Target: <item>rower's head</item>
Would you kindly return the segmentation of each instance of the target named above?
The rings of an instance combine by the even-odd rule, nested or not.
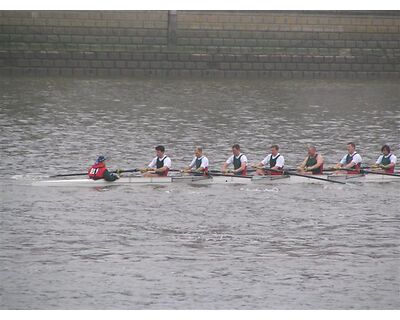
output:
[[[232,152],[234,156],[239,156],[240,152],[241,153],[240,149],[240,145],[238,144],[234,144],[232,147]]]
[[[105,162],[107,159],[105,156],[101,155],[99,156],[98,157],[96,161],[96,164],[102,163],[106,163]]]
[[[278,154],[279,150],[279,146],[277,145],[273,145],[270,147],[271,153],[274,157],[275,156]]]
[[[201,157],[203,152],[203,151],[202,147],[198,146],[195,148],[195,152],[194,153],[197,158]]]
[[[381,152],[384,153],[382,154],[386,156],[390,154],[390,147],[388,145],[384,145],[381,149]]]
[[[312,157],[313,157],[315,156],[317,151],[315,146],[309,146],[308,149],[308,155]]]
[[[355,147],[356,147],[354,143],[353,142],[349,142],[347,145],[347,150],[350,155],[354,153],[355,151]]]
[[[155,147],[157,157],[160,158],[164,156],[165,151],[165,147],[161,145]]]

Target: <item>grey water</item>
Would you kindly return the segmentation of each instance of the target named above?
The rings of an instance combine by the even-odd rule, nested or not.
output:
[[[2,78],[0,82],[0,143],[1,147],[0,184],[0,309],[400,309],[400,183],[338,185],[334,184],[193,186],[189,185],[149,186],[116,186],[104,188],[33,187],[31,182],[53,174],[85,172],[99,154],[110,156],[109,167],[127,169],[143,167],[154,157],[154,146],[164,144],[176,170],[190,163],[195,145],[202,145],[213,169],[218,169],[229,155],[232,143],[240,143],[251,164],[262,160],[273,143],[280,146],[288,167],[294,167],[305,158],[307,145],[315,144],[327,164],[335,164],[346,152],[346,142],[354,141],[366,164],[371,164],[379,155],[381,146],[387,142],[400,157],[400,87],[398,82],[236,80],[104,79]]]

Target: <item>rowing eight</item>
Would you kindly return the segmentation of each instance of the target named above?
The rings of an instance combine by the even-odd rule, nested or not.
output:
[[[347,183],[375,183],[400,182],[400,176],[362,174],[356,175],[344,175],[325,174],[316,176],[320,178],[319,180],[309,179],[306,177],[290,175],[276,176],[255,176],[251,177],[229,176],[215,176],[211,177],[203,176],[177,176],[155,177],[126,176],[112,182],[106,181],[104,179],[94,180],[88,178],[74,179],[58,179],[35,181],[31,185],[38,186],[86,187],[108,186],[115,185],[161,185],[173,183],[201,184],[267,184],[295,184],[299,183],[320,184],[325,184],[332,180]]]

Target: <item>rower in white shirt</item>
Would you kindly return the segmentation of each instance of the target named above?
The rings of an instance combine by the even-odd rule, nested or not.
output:
[[[384,173],[392,174],[394,173],[394,169],[397,161],[397,157],[391,153],[391,149],[388,145],[384,145],[381,149],[382,154],[379,157],[376,162],[372,167],[372,168],[376,169],[375,168]]]
[[[337,169],[343,168],[346,169],[351,169],[349,170],[345,170],[337,172],[338,173],[355,174],[359,174],[361,170],[362,159],[360,155],[356,152],[355,148],[356,148],[355,144],[352,142],[347,143],[347,148],[348,154],[344,156],[341,160],[335,167]]]
[[[256,173],[258,175],[281,175],[284,173],[280,170],[283,170],[284,165],[285,161],[283,156],[279,153],[279,146],[277,145],[273,145],[270,147],[271,153],[266,156],[261,162],[255,165],[252,167],[257,168]],[[277,170],[279,171],[274,171]]]
[[[202,147],[197,146],[195,149],[194,155],[195,155],[189,166],[184,169],[183,172],[200,173],[207,174],[209,169],[209,161],[207,157],[203,155],[203,151]]]
[[[229,157],[227,161],[223,164],[221,171],[224,173],[232,173],[235,175],[247,176],[247,163],[248,161],[246,156],[242,153],[241,153],[239,144],[234,144],[232,147],[232,151],[233,155]],[[228,170],[228,166],[230,165],[233,164],[234,168],[233,170]]]
[[[160,146],[155,147],[156,153],[156,157],[149,163],[148,168],[142,170],[140,171],[145,172],[143,176],[146,177],[152,177],[167,176],[170,169],[171,169],[172,163],[170,158],[166,155],[165,154],[165,150],[164,146],[158,145]]]

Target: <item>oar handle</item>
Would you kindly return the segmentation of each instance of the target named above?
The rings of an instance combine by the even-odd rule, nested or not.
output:
[[[49,176],[51,178],[58,177],[62,177],[77,176],[81,176],[89,174],[87,172],[85,173],[76,173],[64,174],[60,174]]]
[[[122,173],[133,172],[137,172],[141,170],[136,168],[134,169],[120,170],[116,170],[110,172],[112,173]]]
[[[59,174],[50,176],[50,178],[61,177],[79,176],[89,175],[88,174],[88,172],[84,172],[86,173],[77,173],[63,174]],[[114,170],[110,172],[112,173],[119,173],[136,172],[141,170],[139,169],[129,169],[125,170]]]
[[[223,174],[225,173],[219,170],[209,170],[210,173],[219,173]],[[254,172],[257,170],[252,169],[248,169],[245,171],[250,172]],[[228,170],[227,172],[232,172]]]
[[[225,173],[212,171],[212,172],[209,173],[209,176],[217,176],[230,177],[250,179],[253,177],[251,176],[246,176],[231,174],[227,174]]]
[[[346,168],[338,167],[340,168],[333,167],[329,167],[331,168],[327,168],[322,171],[351,171],[349,172],[353,171],[355,171],[358,169]]]

